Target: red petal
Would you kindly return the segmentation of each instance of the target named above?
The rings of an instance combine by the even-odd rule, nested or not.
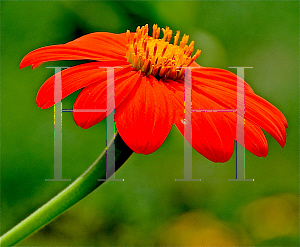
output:
[[[222,112],[192,112],[192,145],[194,149],[209,159],[215,162],[226,162],[231,157],[234,146],[234,141],[230,123],[229,122]],[[184,110],[184,89],[183,84],[168,80],[164,83],[173,93],[176,100],[176,108],[175,125],[184,136],[184,121],[185,117]],[[203,99],[204,98],[193,90],[192,95],[193,98],[192,103],[194,109],[215,109],[217,104],[212,101]]]
[[[192,74],[194,78],[201,78],[201,80],[206,80],[211,83],[214,84],[210,86],[215,86],[218,88],[226,89],[230,89],[234,91],[236,94],[237,80],[237,75],[229,71],[221,69],[216,68],[212,68],[200,67],[200,69],[196,68],[192,70]],[[245,90],[248,91],[253,92],[252,88],[245,82]],[[198,85],[197,81],[192,85]]]
[[[124,141],[134,152],[139,153],[148,154],[157,150],[165,140],[172,126],[174,117],[173,106],[172,102],[173,100],[169,91],[161,81],[157,81],[152,75],[148,76],[144,76],[142,79],[130,93],[128,96],[116,110],[115,120],[118,131]]]
[[[245,119],[244,123],[244,143],[241,143],[244,147],[254,154],[260,157],[262,156],[265,157],[268,152],[268,145],[265,136],[260,127],[255,124],[247,119]],[[192,94],[194,100],[193,103],[193,109],[201,109],[206,110],[212,109],[212,110],[216,109],[220,109],[227,110],[232,108],[226,108],[222,105],[217,102],[220,102],[213,99],[211,94],[207,94],[200,91],[200,94],[198,88],[194,87]],[[237,116],[235,112],[219,112],[227,119],[230,126],[233,137],[236,141],[237,127]],[[202,105],[202,102],[210,102],[210,107],[214,108],[198,108],[194,107],[194,102],[195,100]],[[221,95],[217,95],[222,99],[225,97]],[[210,114],[216,114],[216,112]]]
[[[127,43],[127,38],[125,33],[121,34],[116,34],[101,32],[94,33],[88,34],[65,44],[48,46],[37,49],[27,54],[21,61],[20,68],[23,68],[30,65],[34,68],[38,66],[43,62],[61,60],[83,60],[83,59],[99,61],[104,61],[119,60],[126,61]]]
[[[106,75],[102,83],[96,83],[85,88],[81,91],[76,100],[73,108],[74,110],[85,109],[91,109],[98,110],[107,108],[107,83],[103,82],[106,81]],[[122,69],[115,69],[115,108],[120,104],[129,93],[135,85],[139,79],[142,73],[136,71],[133,67],[129,67]],[[104,119],[111,111],[107,113],[106,111],[104,112],[73,112],[73,116],[76,123],[79,126],[86,129],[98,123]]]
[[[268,144],[264,134],[260,127],[255,124],[252,122],[246,119],[244,119],[244,144],[241,143],[244,147],[252,153],[259,157],[266,157],[268,153]],[[240,126],[237,126],[237,117],[236,113],[230,112],[226,112],[228,113],[224,113],[224,115],[228,120],[229,123],[231,127],[231,131],[235,140],[236,140],[237,129],[238,127],[239,130]],[[225,109],[220,105],[219,105],[219,109]],[[238,115],[239,119],[240,118],[242,117]]]
[[[266,157],[268,153],[268,144],[265,136],[263,132],[260,127],[250,121],[246,119],[245,120],[244,130],[245,136],[245,148],[251,152],[252,153],[259,157]],[[234,125],[235,127],[236,125],[236,119]],[[236,130],[234,133],[236,134]],[[235,134],[235,138],[236,140],[236,136]]]
[[[237,89],[237,76],[231,76],[233,73],[218,69],[212,68],[202,68],[200,69],[193,69],[193,83],[195,90],[199,93],[204,95],[225,108],[223,109],[236,109]],[[255,94],[248,84],[245,83],[245,119],[249,120],[265,130],[273,136],[278,141],[281,146],[285,146],[286,136],[286,132],[285,127],[287,127],[287,122],[283,114],[278,109],[268,102]],[[211,76],[207,76],[208,73]]]
[[[106,80],[106,75],[107,73],[105,68],[98,68],[101,67],[107,67],[122,66],[126,66],[129,64],[126,62],[93,62],[76,66],[66,69],[61,72],[62,92],[62,99],[66,97],[72,93],[82,88],[94,83]],[[37,105],[43,109],[48,108],[60,101],[54,102],[54,85],[55,75],[53,75],[42,85],[38,92],[36,102],[37,100]]]

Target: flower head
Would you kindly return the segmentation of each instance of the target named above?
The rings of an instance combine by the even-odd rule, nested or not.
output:
[[[189,36],[184,35],[180,42],[178,30],[171,45],[172,31],[167,27],[162,29],[163,37],[159,38],[161,31],[157,25],[153,25],[152,37],[148,35],[148,24],[132,33],[130,31],[120,34],[101,32],[89,34],[62,45],[54,45],[40,48],[31,52],[25,56],[21,62],[20,68],[30,65],[34,68],[47,61],[64,60],[91,60],[91,62],[75,66],[62,71],[62,99],[76,91],[82,89],[75,102],[73,116],[76,124],[83,128],[88,128],[103,120],[110,112],[81,112],[75,110],[82,109],[105,109],[107,100],[107,82],[106,67],[115,67],[115,120],[118,131],[125,142],[134,152],[148,154],[158,149],[164,141],[174,123],[181,133],[184,134],[185,116],[184,109],[184,67],[197,67],[192,69],[192,109],[237,109],[237,76],[229,71],[216,68],[207,68],[198,65],[195,60],[200,54],[199,50],[192,56],[194,45],[194,40],[188,45]],[[237,112],[192,112],[192,146],[200,153],[214,162],[225,162],[231,157],[236,137]],[[265,157],[268,152],[268,145],[262,129],[271,134],[283,148],[285,144],[287,121],[282,113],[274,106],[254,93],[250,86],[245,81],[245,107],[244,124],[245,138],[244,147],[256,155]],[[37,105],[43,109],[51,107],[55,104],[54,97],[54,75],[42,85],[37,95]]]
[[[163,33],[163,37],[159,40],[160,30],[155,23],[153,27],[152,37],[148,37],[148,25],[143,26],[142,28],[138,27],[132,40],[129,29],[126,33],[128,40],[128,46],[129,46],[126,57],[133,67],[144,72],[145,75],[151,75],[159,79],[161,78],[165,79],[178,80],[184,78],[184,67],[190,66],[200,54],[199,49],[193,57],[190,57],[194,48],[194,41],[191,42],[189,46],[186,45],[190,36],[184,35],[179,45],[177,45],[181,31],[177,31],[176,35],[174,38],[174,44],[169,44],[172,36],[172,31],[167,26],[166,29],[162,28]]]

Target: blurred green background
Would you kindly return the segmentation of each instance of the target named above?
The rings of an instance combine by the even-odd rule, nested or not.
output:
[[[178,178],[183,178],[183,138],[175,126],[160,149],[149,155],[134,154],[116,174],[116,178],[123,178],[125,182],[107,182],[83,200],[38,232],[19,244],[23,246],[113,246],[155,245],[250,246],[299,246],[299,31],[299,1],[104,1],[1,1],[1,8],[1,234],[7,231],[67,186],[70,182],[46,182],[45,179],[53,178],[54,149],[53,128],[53,108],[42,110],[35,105],[35,96],[40,86],[53,72],[48,66],[72,66],[79,62],[53,62],[45,64],[34,70],[27,68],[19,70],[19,64],[23,56],[32,50],[43,46],[64,43],[91,32],[104,31],[119,33],[129,30],[134,31],[138,25],[157,23],[160,27],[170,26],[173,31],[179,30],[190,35],[190,40],[195,40],[195,47],[203,51],[197,62],[201,65],[227,69],[231,66],[249,66],[254,68],[245,70],[245,78],[258,95],[262,96],[281,110],[288,120],[287,143],[284,149],[268,134],[269,152],[267,158],[259,158],[246,150],[246,178],[254,178],[255,182],[228,182],[229,178],[235,178],[235,153],[227,163],[213,163],[193,150],[193,178],[201,178],[202,182],[174,182]],[[83,130],[74,123],[71,113],[63,113],[63,178],[76,179],[95,160],[105,147],[105,120],[90,129]],[[63,108],[71,108],[78,92],[63,100]]]

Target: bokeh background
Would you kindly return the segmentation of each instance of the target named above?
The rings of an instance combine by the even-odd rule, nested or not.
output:
[[[202,182],[174,182],[178,178],[183,178],[183,138],[175,126],[160,149],[149,155],[134,154],[116,174],[116,178],[124,179],[124,182],[107,182],[54,221],[18,245],[23,246],[153,246],[157,245],[214,246],[299,246],[299,28],[299,1],[1,1],[1,8],[1,234],[7,231],[67,186],[69,182],[46,182],[45,179],[53,178],[54,148],[53,129],[53,108],[42,110],[36,107],[35,96],[40,86],[53,72],[48,66],[72,66],[79,62],[49,62],[34,70],[27,68],[19,70],[19,64],[23,56],[32,50],[43,46],[64,43],[91,32],[104,31],[119,33],[129,30],[134,31],[138,25],[157,24],[162,27],[168,26],[175,31],[188,34],[202,52],[197,61],[201,65],[226,69],[230,66],[249,66],[254,68],[245,70],[245,78],[257,94],[265,98],[281,110],[288,120],[287,143],[284,149],[268,134],[269,152],[267,158],[259,158],[246,150],[246,178],[254,178],[255,182],[231,182],[227,180],[235,177],[235,153],[227,163],[213,163],[193,150],[193,178],[201,178]],[[63,113],[63,178],[75,180],[95,160],[105,147],[105,120],[90,129],[83,130],[74,123],[71,113]],[[71,108],[78,92],[63,100],[63,108]]]

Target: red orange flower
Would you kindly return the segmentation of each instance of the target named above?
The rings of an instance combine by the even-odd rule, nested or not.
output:
[[[106,69],[101,67],[121,67],[115,69],[115,120],[118,131],[125,142],[134,152],[148,154],[158,149],[164,141],[174,123],[182,134],[184,133],[184,67],[190,66],[197,67],[192,70],[192,109],[237,109],[237,75],[223,69],[202,67],[193,62],[200,54],[199,50],[191,57],[194,46],[194,41],[187,45],[189,36],[184,35],[178,45],[180,31],[175,34],[173,44],[170,43],[173,31],[168,28],[162,29],[164,37],[160,38],[160,28],[153,24],[152,36],[148,36],[148,24],[142,28],[138,27],[135,33],[128,32],[120,34],[101,32],[89,34],[62,45],[54,45],[40,48],[29,53],[21,61],[20,68],[30,65],[34,68],[47,61],[64,60],[91,60],[92,62],[75,66],[62,71],[62,98],[66,97],[77,90],[82,89],[75,102],[73,109],[105,109],[107,96]],[[214,162],[225,162],[231,157],[236,137],[237,112],[192,112],[192,146],[200,153]],[[250,86],[245,81],[245,147],[255,155],[265,157],[268,152],[268,145],[262,129],[271,134],[283,148],[285,144],[287,121],[282,113],[274,106],[254,93]],[[37,95],[37,105],[43,109],[51,107],[55,104],[54,99],[54,75],[42,85]],[[103,120],[111,112],[72,112],[76,124],[83,128],[88,128]]]

